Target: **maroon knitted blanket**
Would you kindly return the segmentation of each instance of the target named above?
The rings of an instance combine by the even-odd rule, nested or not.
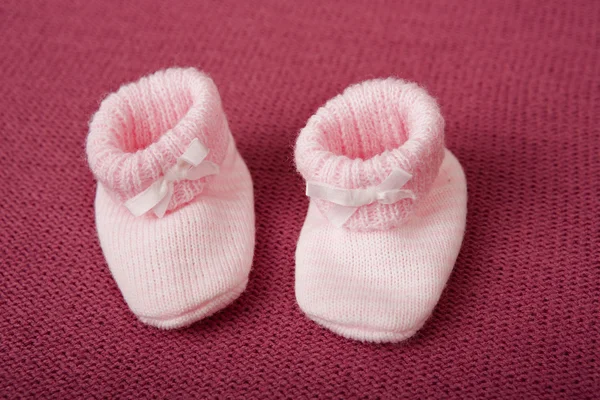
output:
[[[274,1],[45,1],[3,0],[0,9],[0,397],[17,398],[314,398],[592,398],[600,391],[599,311],[600,281],[600,1]],[[424,328],[411,340],[395,345],[362,344],[339,337],[303,317],[294,298],[294,250],[307,207],[303,183],[293,166],[292,147],[298,132],[319,106],[349,85],[369,78],[395,76],[418,82],[438,99],[446,119],[446,144],[461,162],[467,175],[469,195],[467,230],[460,255],[439,305]],[[104,96],[126,82],[170,66],[193,66],[208,72],[218,85],[236,142],[251,171],[255,185],[257,244],[248,290],[230,307],[184,331],[163,331],[144,326],[129,312],[106,266],[96,235],[93,214],[95,183],[85,161],[83,147],[89,119]]]

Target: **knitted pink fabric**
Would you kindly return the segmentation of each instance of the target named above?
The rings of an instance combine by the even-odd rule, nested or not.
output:
[[[600,1],[530,0],[369,1],[365,0],[242,1],[0,0],[0,306],[0,398],[21,399],[219,399],[498,399],[591,400],[600,396],[600,128]],[[439,102],[445,121],[445,144],[462,163],[468,183],[468,218],[463,244],[450,278],[432,316],[414,337],[397,345],[374,346],[347,340],[305,318],[294,298],[294,254],[308,205],[304,181],[294,168],[293,144],[312,113],[352,83],[390,75],[421,83]],[[173,64],[198,67],[209,73],[217,85],[235,142],[253,177],[256,218],[256,245],[249,283],[237,302],[184,331],[162,331],[137,324],[120,296],[99,248],[93,218],[92,175],[82,159],[87,127],[103,93]]]
[[[210,78],[194,69],[174,69],[156,73],[124,87],[104,100],[91,122],[87,145],[87,153],[90,166],[98,181],[95,209],[99,239],[109,267],[130,308],[145,323],[163,328],[173,328],[188,325],[219,310],[231,302],[244,290],[252,261],[254,242],[254,215],[251,177],[234,144],[216,87]],[[140,204],[139,196],[157,196],[153,204]],[[163,201],[166,214],[156,212],[158,199]],[[204,168],[202,175],[189,173]]]
[[[344,189],[357,189],[381,183],[390,173],[394,167],[399,167],[413,176],[404,188],[413,192],[417,201],[428,191],[436,176],[443,157],[443,138],[444,122],[436,102],[419,85],[392,78],[374,80],[351,86],[320,109],[310,119],[297,140],[295,154],[297,168],[305,179]],[[345,228],[356,230],[388,229],[400,226],[410,215],[415,200],[404,199],[392,204],[373,203],[359,209],[346,223]],[[314,203],[326,214],[332,203],[318,199]]]
[[[120,200],[125,201],[145,189],[175,163],[193,139],[197,139],[211,150],[207,159],[217,164],[222,163],[232,139],[216,86],[209,77],[192,68],[186,69],[173,68],[155,73],[136,82],[125,85],[117,92],[107,97],[91,121],[87,145],[87,153],[90,166],[97,180],[109,189]],[[184,180],[175,183],[173,198],[169,205],[170,211],[194,198],[210,178],[197,180]]]
[[[366,81],[351,87],[319,109],[299,135],[295,153],[298,170],[307,181],[307,194],[318,193],[320,197],[311,197],[309,209],[299,240],[296,253],[296,295],[299,305],[309,318],[341,335],[358,340],[381,342],[396,342],[410,337],[424,324],[438,300],[458,255],[464,232],[466,216],[466,183],[462,169],[454,156],[443,147],[443,120],[435,101],[425,91],[414,84],[395,79]],[[339,212],[346,215],[337,227],[334,222]],[[389,183],[395,173],[399,177],[394,185]]]

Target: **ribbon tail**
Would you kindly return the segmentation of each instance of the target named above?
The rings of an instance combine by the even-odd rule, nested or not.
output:
[[[409,198],[413,200],[413,201],[416,200],[416,196],[413,191],[406,189],[402,189],[398,191],[398,195],[399,194],[398,200]]]
[[[211,175],[215,175],[219,173],[219,165],[209,161],[205,161],[200,164],[188,170],[186,178],[190,180],[195,180]]]
[[[333,204],[328,211],[326,217],[334,226],[338,227],[342,227],[348,220],[357,210],[359,208],[355,207],[344,206]]]
[[[173,195],[173,185],[169,184],[167,191],[164,195],[164,197],[153,207],[153,211],[158,218],[162,218],[166,212],[171,199]]]
[[[204,146],[197,138],[194,138],[184,153],[180,157],[180,159],[194,166],[197,166],[204,161],[210,150]]]
[[[378,191],[387,191],[402,188],[406,183],[412,179],[412,175],[405,171],[399,168],[394,168],[388,177],[381,183],[377,187]]]
[[[150,186],[145,190],[134,197],[126,201],[124,205],[134,216],[138,217],[146,213],[151,210],[160,202],[163,197],[161,191],[162,181],[157,181]]]

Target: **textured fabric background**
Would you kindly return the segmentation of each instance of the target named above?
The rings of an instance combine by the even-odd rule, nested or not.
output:
[[[600,1],[371,1],[149,2],[42,1],[4,0],[0,8],[0,396],[39,398],[142,397],[288,398],[592,398],[600,391],[599,301],[600,295],[600,54]],[[469,213],[464,244],[448,286],[430,321],[414,339],[398,345],[369,345],[342,339],[303,317],[294,299],[294,248],[307,207],[302,179],[294,172],[292,149],[297,133],[319,106],[353,82],[392,75],[419,82],[438,98],[447,121],[447,145],[464,165],[469,187]],[[257,244],[249,288],[232,307],[186,330],[167,332],[141,325],[126,307],[104,261],[97,239],[93,219],[94,182],[84,159],[83,145],[89,120],[102,98],[125,82],[172,65],[197,67],[209,73],[219,86],[232,131],[255,180]]]

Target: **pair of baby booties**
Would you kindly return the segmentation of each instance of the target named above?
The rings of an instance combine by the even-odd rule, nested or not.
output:
[[[391,78],[354,84],[322,106],[299,133],[295,149],[295,163],[305,181],[310,203],[296,249],[295,290],[299,306],[311,320],[345,337],[370,342],[397,342],[412,336],[424,323],[436,305],[455,262],[464,235],[467,196],[465,176],[457,159],[444,147],[444,121],[435,100],[415,84]],[[206,75],[192,68],[160,71],[129,84],[108,96],[92,119],[86,147],[90,167],[98,182],[95,203],[96,222],[100,243],[111,272],[130,309],[144,323],[164,329],[185,327],[230,305],[245,289],[252,263],[255,239],[255,223],[252,181],[248,169],[237,150],[214,82]]]

